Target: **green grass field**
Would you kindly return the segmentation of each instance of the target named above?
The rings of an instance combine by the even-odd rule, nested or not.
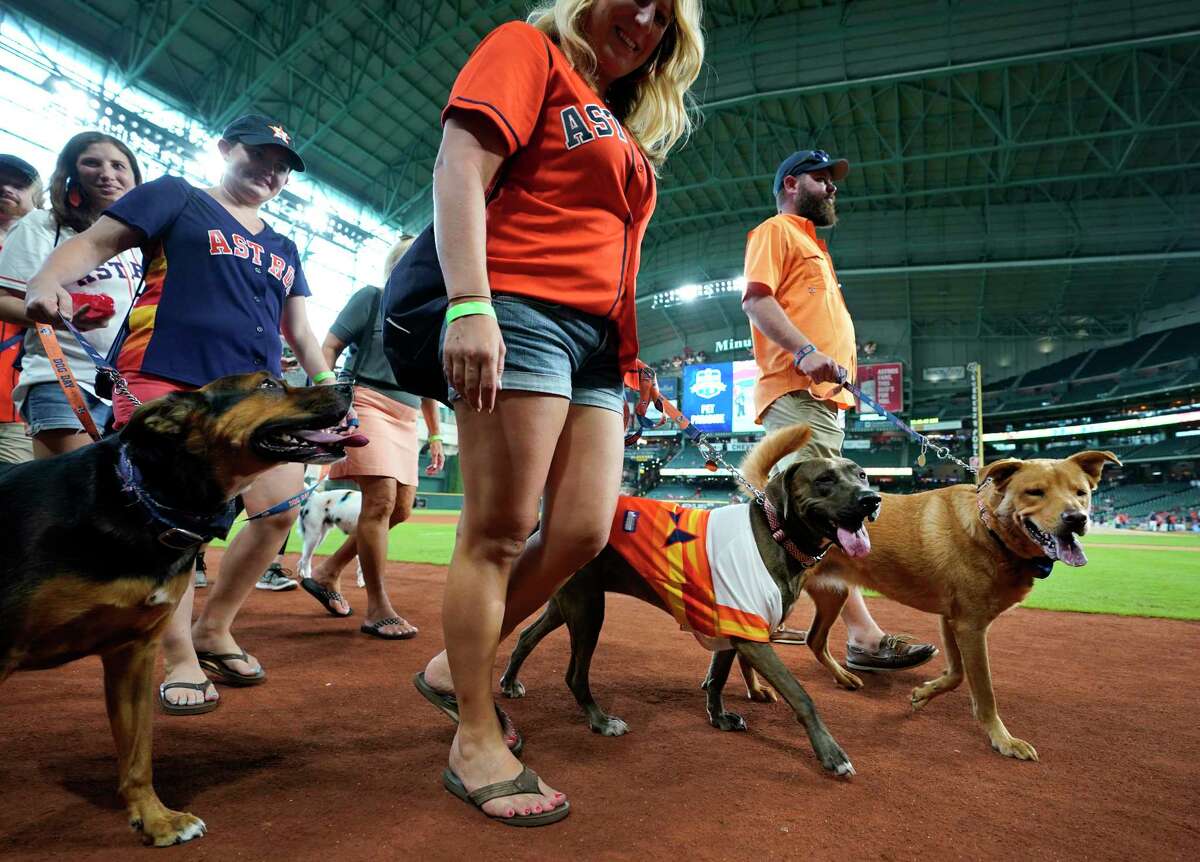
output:
[[[1042,609],[1194,620],[1200,620],[1200,536],[1191,533],[1160,534],[1125,532],[1088,535],[1083,543],[1089,558],[1088,566],[1073,569],[1058,563],[1049,578],[1039,581],[1023,606]],[[389,560],[448,565],[456,531],[454,525],[411,522],[393,527],[389,540]],[[344,538],[340,531],[331,530],[318,552],[330,554]],[[289,551],[299,554],[302,544],[295,530],[289,542]]]

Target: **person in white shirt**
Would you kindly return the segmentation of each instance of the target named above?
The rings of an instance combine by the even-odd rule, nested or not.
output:
[[[0,252],[0,320],[27,327],[19,381],[12,396],[34,439],[34,458],[52,457],[84,446],[91,441],[62,390],[35,330],[36,324],[25,315],[25,286],[57,245],[88,228],[108,206],[142,181],[138,160],[122,141],[100,132],[83,132],[72,137],[61,151],[50,184],[51,209],[31,211],[11,229]],[[142,277],[141,251],[131,248],[100,265],[70,288],[75,294],[105,294],[113,300],[114,313],[105,319],[88,319],[77,306],[74,321],[101,354],[106,353],[123,323]],[[84,402],[98,428],[104,428],[111,416],[111,404],[94,392],[95,369],[92,361],[71,335],[60,329],[58,341],[82,391]]]

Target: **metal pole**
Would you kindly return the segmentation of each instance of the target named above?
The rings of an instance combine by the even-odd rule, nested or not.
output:
[[[983,436],[982,426],[983,422],[982,385],[982,367],[980,363],[972,362],[967,367],[972,376],[972,412],[973,416],[972,447],[973,455],[970,460],[975,469],[981,469],[984,465]]]

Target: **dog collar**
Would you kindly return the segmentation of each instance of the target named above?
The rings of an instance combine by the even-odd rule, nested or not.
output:
[[[130,459],[126,445],[121,445],[115,471],[122,482],[122,490],[132,495],[155,521],[166,527],[157,537],[158,541],[165,546],[177,550],[187,550],[216,538],[225,538],[237,514],[236,504],[231,500],[215,513],[207,515],[193,513],[163,505],[154,499],[145,487],[140,472]]]
[[[984,505],[980,494],[992,480],[990,478],[977,488],[977,503],[979,511],[980,520],[991,537],[1001,548],[1008,553],[1012,552],[992,527],[990,521],[990,516]],[[1054,561],[1048,557],[1037,557],[1035,558],[1021,558],[1035,569],[1034,577],[1038,579],[1045,579],[1051,574]]]
[[[826,545],[818,555],[814,556],[804,553],[786,534],[782,527],[782,523],[774,506],[764,494],[755,498],[766,516],[772,538],[791,556],[804,568],[810,568],[817,565],[828,551],[832,544]]]

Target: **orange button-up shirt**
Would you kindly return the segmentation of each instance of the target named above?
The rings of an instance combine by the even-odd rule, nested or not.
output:
[[[797,215],[779,214],[764,222],[748,234],[744,274],[747,285],[760,284],[768,288],[791,322],[823,353],[831,357],[849,372],[849,379],[854,380],[857,371],[855,331],[826,244],[817,238],[812,221]],[[754,389],[756,420],[761,425],[763,412],[779,397],[798,390],[807,390],[816,399],[827,401],[843,409],[854,405],[854,397],[845,391],[831,395],[838,385],[829,383],[817,384],[794,368],[794,357],[752,325],[753,352],[759,368],[759,378]]]

